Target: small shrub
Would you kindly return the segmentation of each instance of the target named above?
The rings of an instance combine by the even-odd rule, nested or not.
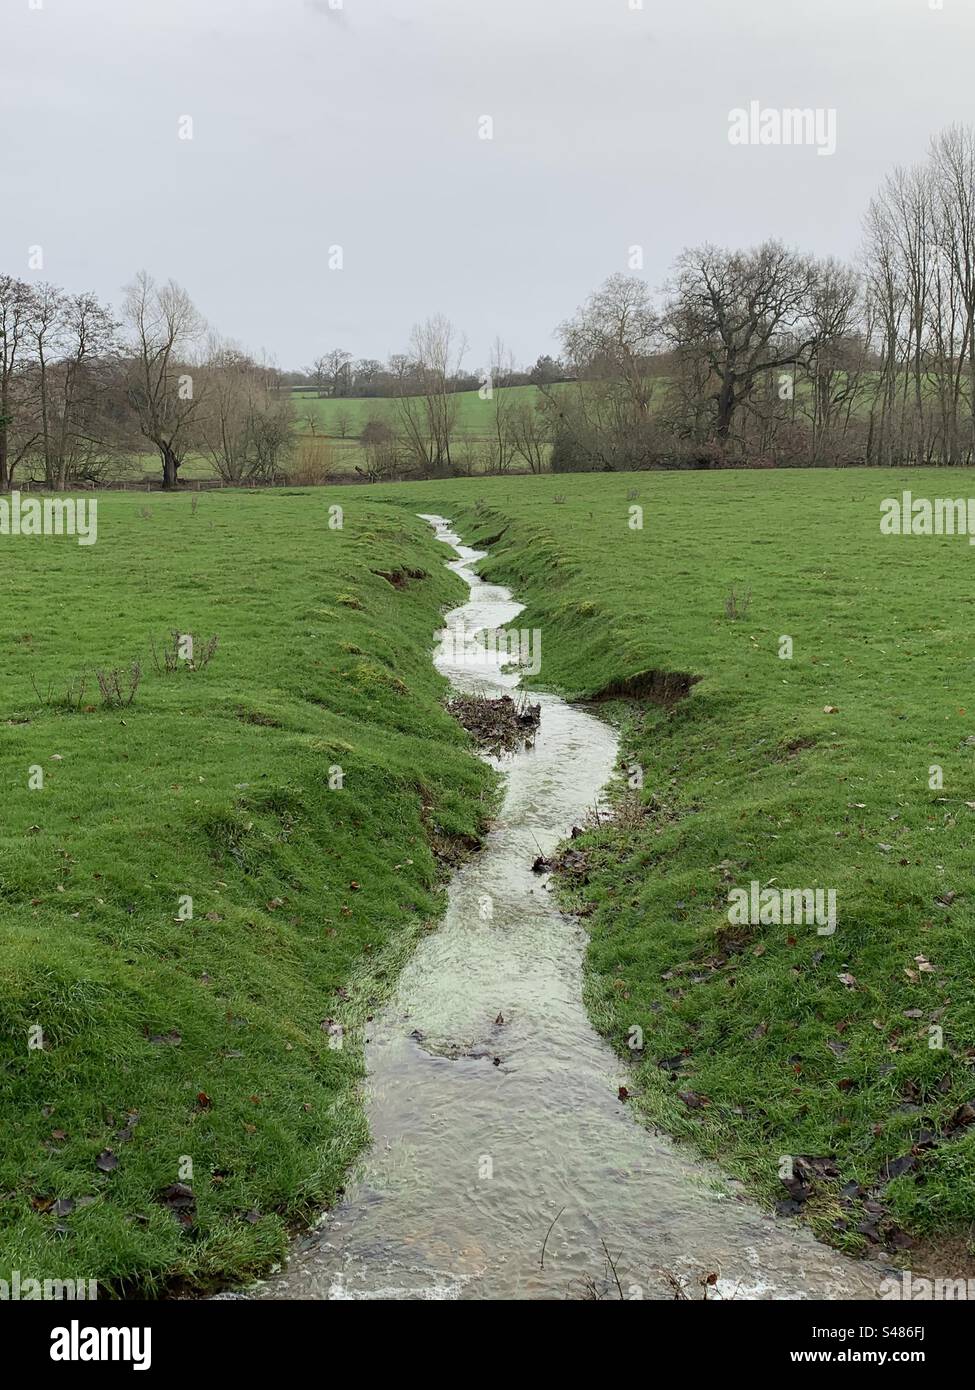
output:
[[[127,672],[117,668],[107,671],[99,669],[95,672],[103,703],[107,707],[116,709],[127,708],[132,704],[141,681],[142,673],[141,663],[135,660]]]
[[[744,619],[750,607],[751,595],[750,589],[740,596],[733,586],[725,600],[725,610],[727,618],[732,621],[738,621]]]
[[[162,675],[171,674],[179,670],[195,671],[206,668],[218,648],[218,635],[214,634],[205,641],[190,633],[184,633],[174,630],[170,633],[172,642],[157,649],[154,638],[150,640],[152,658],[156,673]],[[188,640],[190,655],[184,655],[184,648]]]
[[[80,710],[83,706],[88,680],[85,674],[75,678],[71,678],[61,694],[55,696],[53,683],[49,683],[43,694],[38,687],[32,673],[29,679],[40,704],[50,708],[61,708],[69,710]]]

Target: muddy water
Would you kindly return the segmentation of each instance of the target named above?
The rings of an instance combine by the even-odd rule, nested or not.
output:
[[[287,1268],[251,1296],[275,1299],[556,1299],[591,1296],[591,1283],[618,1298],[602,1244],[611,1252],[627,1297],[672,1297],[665,1273],[695,1281],[705,1270],[719,1273],[716,1295],[741,1298],[873,1298],[883,1270],[845,1259],[788,1222],[771,1219],[742,1198],[715,1169],[640,1126],[617,1097],[623,1066],[592,1029],[582,1005],[583,931],[558,911],[545,882],[530,870],[539,847],[547,854],[598,798],[611,773],[617,745],[609,725],[543,692],[541,730],[533,748],[498,762],[507,780],[503,809],[482,850],[454,875],[444,925],[424,940],[401,976],[395,997],[370,1029],[367,1108],[374,1145],[347,1200],[294,1249]],[[427,518],[456,556],[449,565],[470,587],[470,600],[446,618],[469,655],[481,632],[512,624],[522,608],[505,588],[481,583],[473,567],[484,554],[463,546],[444,519]],[[457,687],[498,694],[518,684],[515,674],[481,663],[473,671],[463,650],[437,662]]]

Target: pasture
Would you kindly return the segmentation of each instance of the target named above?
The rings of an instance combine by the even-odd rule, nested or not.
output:
[[[0,1069],[3,1077],[5,1140],[0,1158],[0,1265],[41,1277],[95,1277],[103,1290],[206,1285],[215,1278],[243,1277],[283,1253],[288,1227],[333,1201],[367,1136],[358,1100],[363,1026],[412,942],[437,919],[446,867],[470,844],[491,804],[491,778],[441,704],[443,685],[428,656],[440,609],[460,593],[424,523],[355,491],[337,530],[331,490],[306,493],[207,494],[203,498],[101,494],[97,545],[82,549],[69,537],[0,537],[3,584],[3,814],[0,823]],[[125,696],[137,661],[142,677],[131,704],[105,705],[95,672],[118,670]],[[175,654],[172,632],[194,635],[195,669]],[[200,660],[213,636],[219,641],[208,665]]]
[[[768,1201],[792,1200],[780,1177],[789,1156],[834,1156],[839,1175],[796,1204],[821,1234],[852,1249],[904,1228],[914,1237],[965,1231],[975,1216],[975,926],[971,867],[975,826],[975,591],[972,550],[965,536],[880,535],[881,500],[909,488],[916,497],[967,497],[973,484],[962,469],[571,476],[480,480],[375,493],[451,514],[466,539],[493,541],[484,574],[510,585],[529,606],[517,623],[541,631],[541,682],[579,699],[620,690],[642,672],[678,672],[700,677],[687,697],[661,709],[644,698],[605,705],[622,722],[624,815],[584,840],[589,869],[569,890],[591,933],[589,1003],[595,1023],[634,1064],[631,1105],[741,1173]],[[834,889],[839,910],[836,933],[820,935],[817,927],[730,923],[729,894],[754,882],[775,888]],[[848,1182],[859,1188],[844,1204],[838,1195]],[[631,529],[634,505],[642,508],[642,529]],[[884,1216],[863,1209],[863,1200],[878,1201]]]
[[[967,475],[941,470],[544,476],[204,495],[99,495],[98,545],[82,549],[70,538],[2,538],[0,563],[5,590],[0,1052],[9,1135],[0,1161],[0,1240],[5,1264],[54,1278],[82,1271],[115,1290],[203,1286],[256,1271],[281,1254],[289,1227],[333,1201],[367,1137],[358,1098],[363,1026],[419,934],[435,925],[448,866],[472,845],[494,807],[494,782],[442,705],[445,688],[429,662],[440,611],[461,595],[418,511],[438,510],[491,552],[482,569],[529,605],[517,624],[541,632],[541,684],[599,705],[622,729],[617,816],[577,840],[585,865],[561,889],[590,931],[587,1002],[594,1022],[632,1066],[627,1105],[714,1156],[771,1204],[785,1200],[823,1236],[852,1250],[963,1235],[975,1215],[975,964],[971,864],[975,810],[972,550],[964,536],[881,536],[881,501],[909,487],[916,496],[967,496]],[[751,886],[836,892],[837,928],[729,920],[729,896]],[[784,1162],[827,1159],[835,1170],[794,1199],[782,1185]],[[166,660],[172,632],[219,641],[208,665]],[[104,701],[94,672],[119,670],[124,693],[135,661],[142,673],[132,704]]]

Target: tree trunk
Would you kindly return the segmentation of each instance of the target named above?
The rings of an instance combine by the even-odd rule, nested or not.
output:
[[[730,434],[737,403],[735,395],[733,378],[723,377],[718,399],[716,434],[719,439],[727,439]]]
[[[8,433],[9,403],[6,379],[4,379],[3,390],[0,394],[0,492],[9,490],[11,483],[10,473],[8,467],[8,456],[9,442]]]
[[[180,464],[169,445],[162,445],[160,449],[163,467],[163,489],[176,489],[178,485],[178,471]]]

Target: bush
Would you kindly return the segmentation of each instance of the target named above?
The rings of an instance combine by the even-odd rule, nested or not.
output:
[[[319,439],[303,441],[288,472],[288,481],[293,484],[302,485],[318,485],[326,482],[331,473],[332,463],[331,449],[325,441]]]

